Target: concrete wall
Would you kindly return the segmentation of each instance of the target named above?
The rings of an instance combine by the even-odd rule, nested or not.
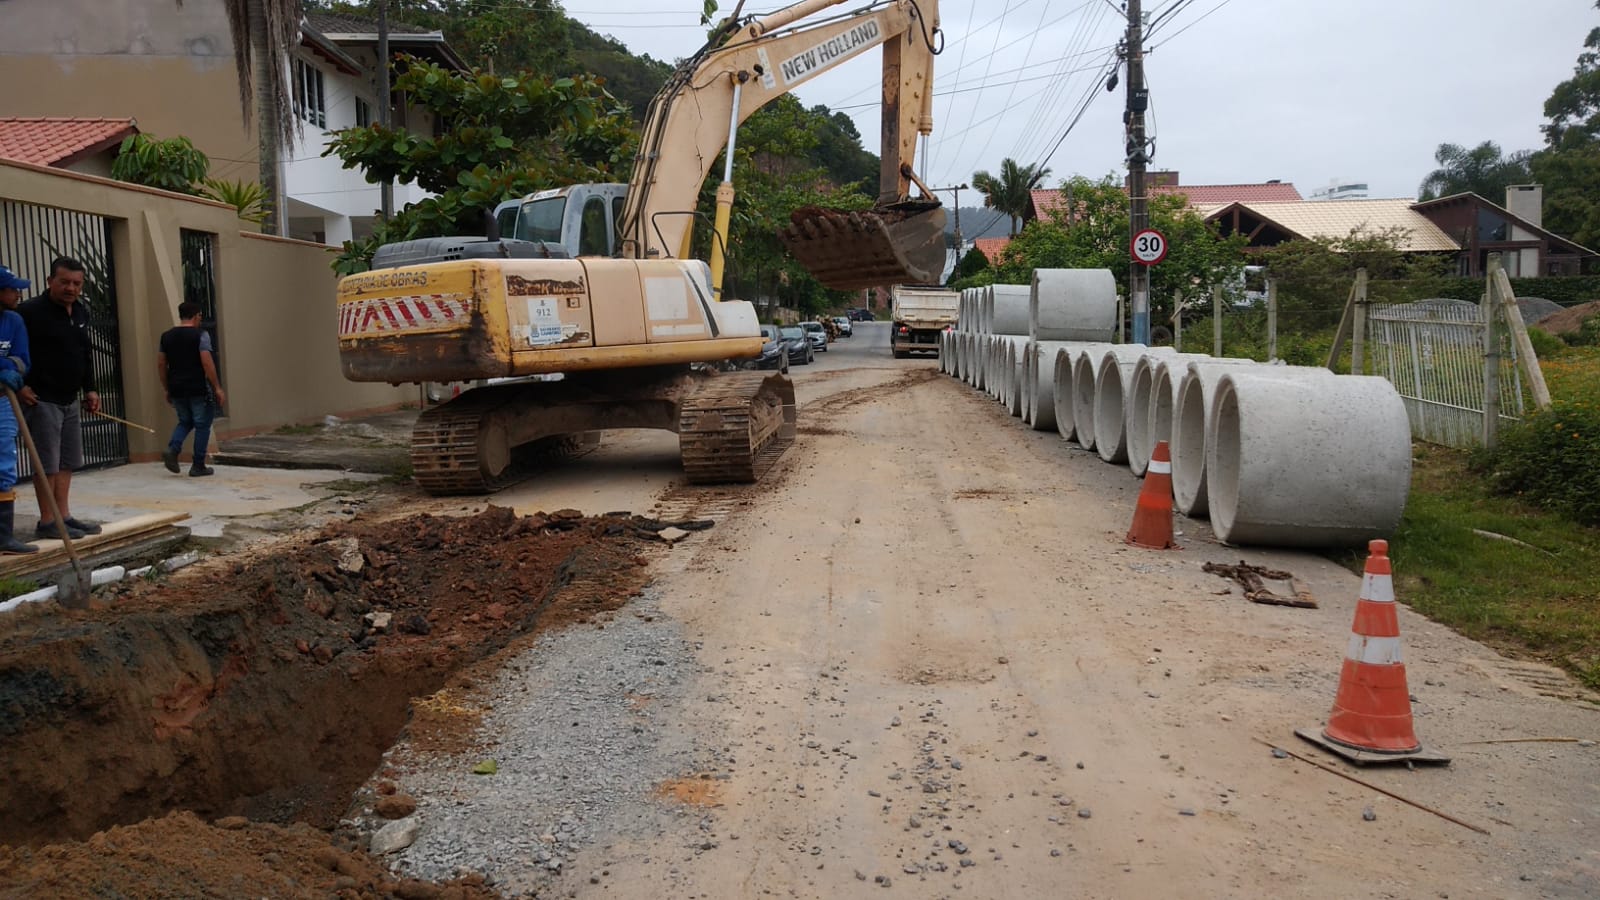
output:
[[[396,406],[416,399],[416,388],[346,382],[338,368],[334,278],[328,247],[240,232],[241,223],[230,206],[55,169],[0,161],[0,199],[61,208],[110,217],[127,419],[157,428],[157,436],[130,429],[130,450],[136,457],[158,453],[175,419],[162,394],[155,368],[159,334],[176,323],[176,305],[183,300],[179,229],[209,232],[217,236],[216,266],[218,321],[223,384],[229,395],[227,414],[215,427],[224,435]]]

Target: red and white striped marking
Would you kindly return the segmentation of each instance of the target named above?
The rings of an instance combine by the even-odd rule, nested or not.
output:
[[[433,331],[464,327],[471,317],[472,301],[470,297],[456,293],[351,300],[339,306],[339,338],[410,331]]]

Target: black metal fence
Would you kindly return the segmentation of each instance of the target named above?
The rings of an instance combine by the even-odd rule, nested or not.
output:
[[[215,261],[215,235],[205,232],[184,229],[180,231],[184,294],[184,301],[198,303],[202,314],[201,328],[209,334],[214,358],[220,373],[221,351],[218,326]]]
[[[85,286],[80,300],[88,311],[94,381],[105,412],[121,418],[125,412],[111,235],[112,219],[58,208],[0,200],[0,259],[20,276],[33,282],[34,293],[44,292],[52,260],[60,256],[74,257],[85,265]],[[99,416],[83,416],[84,468],[99,468],[127,463],[129,454],[126,426]],[[25,452],[19,452],[21,480],[31,477],[32,468]]]

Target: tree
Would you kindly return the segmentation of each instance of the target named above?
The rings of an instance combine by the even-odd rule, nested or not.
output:
[[[210,160],[185,137],[177,137],[163,140],[141,133],[128,136],[121,144],[112,165],[112,177],[118,180],[174,192],[197,195],[203,192],[197,187],[207,178]]]
[[[492,74],[532,71],[544,74],[571,74],[564,65],[574,49],[568,30],[569,20],[553,0],[387,0],[389,21],[442,32],[448,42],[472,68],[480,68]],[[308,9],[354,16],[371,21],[377,20],[377,5],[384,0],[307,0]]]
[[[985,171],[979,171],[974,174],[971,185],[985,196],[985,206],[1006,214],[1010,217],[1012,236],[1017,234],[1019,220],[1025,224],[1033,215],[1031,191],[1038,187],[1050,173],[1049,169],[1039,164],[1021,166],[1013,159],[1007,158],[1002,161],[998,178]]]
[[[1600,27],[1589,31],[1577,60],[1572,77],[1556,86],[1543,107],[1549,122],[1541,127],[1546,139],[1546,147],[1533,156],[1532,169],[1535,179],[1544,186],[1545,208],[1543,226],[1582,245],[1591,247],[1600,242]]]
[[[291,145],[297,132],[297,120],[291,113],[292,96],[287,67],[283,62],[298,43],[302,8],[300,0],[224,0],[234,52],[242,115],[247,129],[254,126],[258,139],[260,182],[271,201],[272,215],[263,229],[272,234],[285,234],[287,208],[279,172],[279,159],[283,147]],[[185,0],[175,0],[180,7]]]
[[[1067,210],[1053,210],[1046,218],[1029,223],[1007,246],[990,272],[982,272],[970,280],[954,282],[956,288],[984,282],[1030,284],[1035,268],[1109,268],[1119,283],[1126,283],[1131,263],[1128,246],[1130,219],[1129,196],[1121,184],[1109,176],[1097,182],[1078,176],[1067,182],[1074,200],[1074,214],[1069,225]],[[1223,239],[1179,194],[1157,194],[1148,199],[1150,224],[1168,238],[1169,250],[1166,260],[1151,269],[1152,321],[1165,321],[1171,317],[1173,297],[1181,291],[1186,298],[1207,296],[1213,284],[1232,284],[1241,270],[1246,237],[1236,234]]]
[[[492,76],[486,73],[464,75],[412,58],[394,88],[450,125],[438,138],[416,135],[399,128],[374,125],[337,132],[322,155],[336,155],[347,168],[360,168],[370,182],[390,178],[399,183],[415,183],[438,196],[407,205],[363,243],[347,242],[334,267],[343,272],[363,270],[380,244],[422,237],[479,232],[482,212],[511,197],[561,185],[618,180],[631,167],[635,137],[629,120],[596,80],[586,77]]]
[[[1503,203],[1507,185],[1526,183],[1531,180],[1530,151],[1518,151],[1503,157],[1500,147],[1492,141],[1485,141],[1470,150],[1452,143],[1438,144],[1434,158],[1440,167],[1428,174],[1419,187],[1419,199],[1428,200],[1460,193],[1471,192],[1497,203]]]

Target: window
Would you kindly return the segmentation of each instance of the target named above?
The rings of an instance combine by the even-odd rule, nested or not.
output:
[[[562,228],[566,199],[559,196],[526,203],[521,207],[514,237],[523,240],[562,243]]]
[[[355,98],[355,123],[357,127],[367,127],[371,124],[371,109],[368,103],[363,99],[359,98]]]
[[[292,69],[295,113],[306,122],[320,128],[326,128],[327,122],[323,74],[320,69],[301,59],[294,59]]]
[[[591,197],[585,204],[582,215],[579,243],[579,256],[609,256],[609,240],[607,216],[607,205],[603,197]]]

